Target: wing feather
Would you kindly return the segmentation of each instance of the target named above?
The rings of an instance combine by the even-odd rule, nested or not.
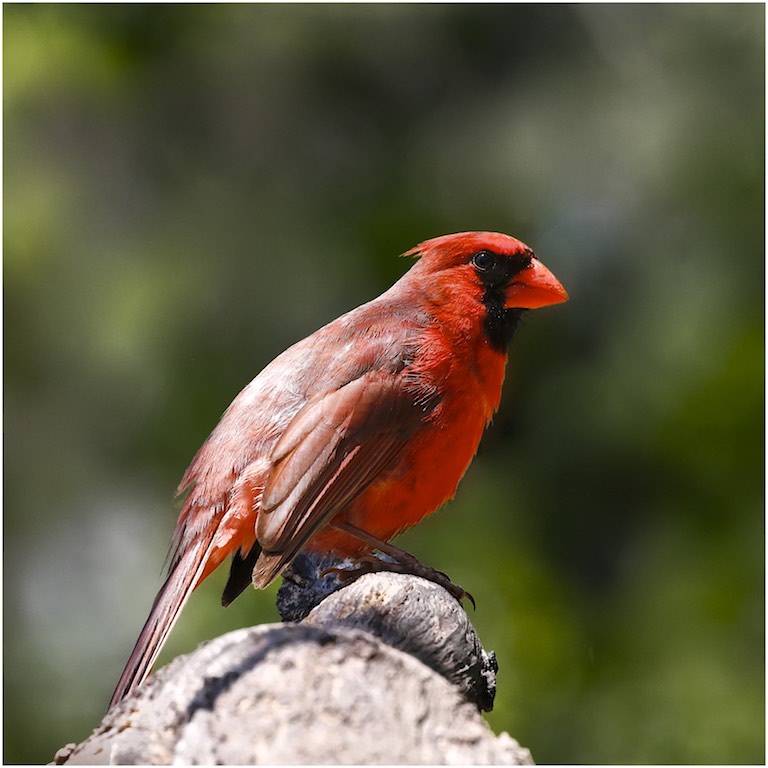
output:
[[[402,376],[382,371],[369,371],[342,387],[312,400],[298,413],[274,448],[271,459],[272,467],[267,477],[257,524],[257,538],[263,550],[254,570],[254,584],[265,587],[293,558],[312,536],[358,495],[395,460],[437,402],[437,397],[426,398],[408,388]]]

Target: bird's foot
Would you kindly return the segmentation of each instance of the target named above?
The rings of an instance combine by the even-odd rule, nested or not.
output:
[[[335,523],[334,526],[366,542],[382,553],[385,557],[378,557],[372,554],[355,558],[355,566],[351,568],[343,568],[334,566],[324,569],[322,576],[331,573],[336,575],[339,581],[347,583],[367,573],[382,571],[387,571],[418,576],[441,586],[458,601],[467,598],[476,610],[476,603],[471,593],[455,583],[443,572],[423,564],[413,555],[386,542],[379,541],[365,532],[347,523]]]

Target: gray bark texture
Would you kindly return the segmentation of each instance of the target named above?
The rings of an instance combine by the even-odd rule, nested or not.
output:
[[[54,762],[72,765],[99,764],[232,764],[532,764],[530,753],[507,734],[493,735],[479,711],[491,709],[495,688],[496,657],[484,651],[462,606],[441,587],[419,578],[395,573],[371,573],[336,591],[309,594],[302,576],[285,582],[277,601],[283,616],[301,620],[234,631],[201,645],[197,650],[170,663],[109,712],[94,733],[78,746],[69,745],[58,752]]]

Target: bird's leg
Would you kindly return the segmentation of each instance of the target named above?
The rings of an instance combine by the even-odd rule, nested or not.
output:
[[[453,583],[445,573],[425,565],[409,553],[389,543],[378,539],[367,532],[345,521],[333,521],[328,524],[360,540],[389,557],[392,561],[385,560],[371,555],[365,555],[357,559],[359,566],[353,569],[330,568],[325,571],[336,573],[340,580],[346,581],[357,578],[366,573],[380,571],[389,571],[409,574],[421,577],[441,586],[459,601],[466,596],[476,609],[474,597],[459,585]]]

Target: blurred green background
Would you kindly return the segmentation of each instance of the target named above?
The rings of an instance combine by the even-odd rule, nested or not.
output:
[[[186,465],[235,394],[278,352],[344,311],[381,293],[409,266],[395,256],[430,236],[469,229],[502,230],[528,242],[572,294],[569,304],[530,314],[515,341],[502,408],[454,502],[399,542],[470,589],[479,603],[473,619],[486,647],[498,651],[501,668],[492,728],[511,732],[542,763],[764,763],[764,7],[729,5],[4,5],[5,542],[4,557],[5,762],[46,762],[63,743],[82,740],[97,723],[154,596],[178,506],[170,497]],[[233,627],[277,620],[273,594],[247,593],[226,611],[217,604],[225,574],[217,574],[194,596],[164,653],[165,660]]]

